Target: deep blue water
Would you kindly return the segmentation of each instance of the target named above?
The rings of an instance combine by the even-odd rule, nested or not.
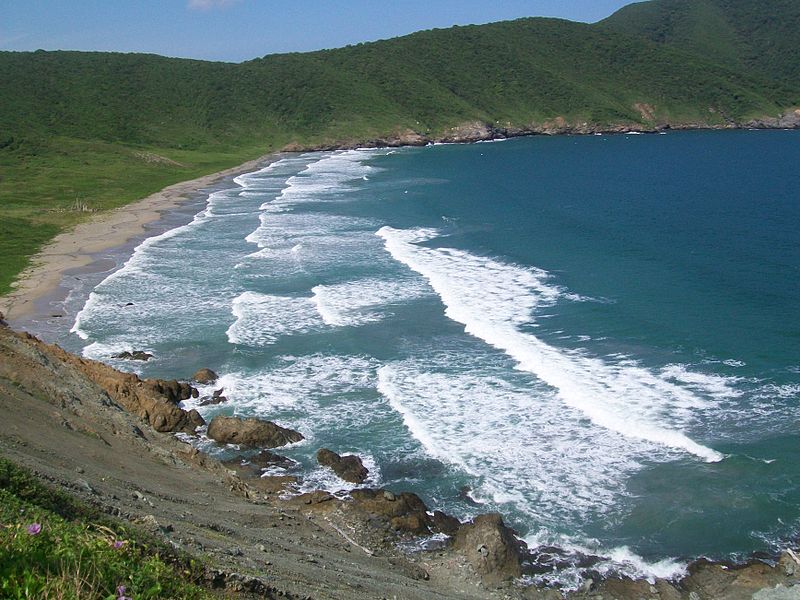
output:
[[[123,349],[147,349],[157,358],[145,364],[115,363],[151,376],[188,376],[202,365],[218,371],[230,404],[203,410],[260,415],[300,430],[308,440],[285,451],[310,471],[304,486],[346,488],[312,461],[318,447],[362,454],[372,473],[370,484],[417,491],[432,506],[463,516],[499,509],[532,545],[554,544],[607,557],[598,568],[669,575],[694,556],[735,557],[779,545],[800,532],[800,282],[800,135],[796,132],[699,132],[648,136],[539,137],[473,145],[306,154],[284,159],[215,193],[191,223],[144,242],[125,266],[96,287],[64,344],[103,361]],[[557,574],[563,582],[577,574]]]

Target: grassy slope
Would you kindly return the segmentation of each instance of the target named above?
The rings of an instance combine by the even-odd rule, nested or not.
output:
[[[291,141],[309,143],[363,140],[408,128],[435,136],[462,122],[477,120],[508,126],[524,126],[563,116],[571,123],[627,124],[641,119],[634,103],[654,105],[659,121],[715,124],[775,113],[799,101],[787,82],[800,62],[776,61],[771,45],[769,24],[741,26],[756,31],[746,45],[741,42],[742,30],[732,30],[728,14],[747,12],[745,0],[698,0],[688,27],[672,25],[680,0],[659,0],[594,26],[551,19],[534,19],[422,32],[391,40],[314,53],[275,55],[237,65],[131,54],[62,52],[0,53],[0,81],[13,83],[0,86],[0,286],[3,294],[32,253],[58,231],[88,217],[84,209],[103,210],[124,204],[175,182],[237,164]],[[661,43],[677,34],[650,32],[653,6],[659,10],[654,21],[690,40],[704,40],[699,23],[716,34],[705,42],[720,50],[717,54],[696,43]],[[770,15],[784,14],[787,0],[769,0]],[[781,63],[767,73],[751,66],[772,60]],[[152,162],[146,152],[174,161]],[[753,53],[764,44],[763,59]]]
[[[61,493],[43,486],[29,473],[0,457],[0,595],[4,598],[62,598],[66,600],[77,600],[83,598],[117,598],[119,587],[124,586],[124,596],[144,599],[164,597],[199,600],[216,597],[193,583],[200,576],[199,569],[186,557],[179,556],[161,543],[138,532]]]

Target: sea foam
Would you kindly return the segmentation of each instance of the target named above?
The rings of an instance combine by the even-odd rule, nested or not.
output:
[[[639,439],[686,452],[710,462],[722,460],[722,454],[691,439],[679,429],[691,422],[694,410],[707,408],[708,401],[690,390],[666,381],[645,368],[610,363],[598,358],[548,345],[519,327],[534,322],[536,310],[554,303],[562,296],[561,290],[548,282],[548,273],[537,269],[524,268],[450,248],[428,248],[418,244],[438,236],[437,230],[422,229],[404,230],[383,227],[376,234],[385,240],[385,247],[394,258],[425,277],[444,303],[449,318],[464,325],[466,332],[501,350],[514,359],[518,368],[531,373],[557,391],[559,399],[566,405],[580,411],[595,424],[630,438]]]

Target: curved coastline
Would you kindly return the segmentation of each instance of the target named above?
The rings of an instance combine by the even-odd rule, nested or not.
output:
[[[183,203],[194,193],[227,177],[250,171],[279,159],[279,154],[271,154],[236,167],[193,180],[176,184],[132,204],[103,215],[60,235],[36,257],[36,266],[28,272],[13,293],[0,299],[0,311],[5,312],[12,324],[21,319],[29,317],[36,311],[36,302],[57,290],[65,271],[86,266],[94,260],[97,253],[121,246],[145,232],[144,226],[153,223]],[[764,563],[751,561],[736,565],[732,563],[716,563],[700,560],[689,567],[690,577],[703,569],[744,569]],[[484,137],[480,132],[474,136],[435,140],[444,143],[466,143],[517,136],[500,134],[495,137]],[[334,147],[323,147],[289,148],[288,151],[332,150],[350,148],[344,144]],[[405,144],[395,143],[391,140],[384,146],[403,145],[425,145],[417,143]],[[596,132],[583,132],[573,131],[556,134],[590,134]],[[621,130],[602,133],[627,133],[635,130]],[[526,132],[517,135],[536,135],[542,132]],[[357,144],[358,147],[369,146],[371,142]],[[771,556],[770,560],[777,562],[778,556]],[[623,595],[609,597],[628,597]],[[425,144],[433,142],[425,140]]]
[[[237,166],[207,175],[171,185],[146,197],[111,211],[100,213],[87,221],[59,234],[32,258],[31,266],[20,274],[11,293],[0,297],[0,310],[11,324],[35,317],[41,301],[56,292],[65,274],[70,271],[86,267],[96,260],[96,254],[123,246],[131,240],[147,232],[145,227],[154,223],[186,202],[203,188],[211,186],[225,178],[245,173],[280,159],[280,153],[270,153]]]
[[[767,117],[743,123],[734,122],[716,126],[705,123],[666,123],[650,126],[632,123],[611,125],[603,125],[592,123],[572,124],[560,119],[523,127],[500,127],[481,121],[466,122],[451,128],[442,135],[432,137],[409,129],[385,137],[312,144],[289,143],[280,151],[267,154],[237,166],[194,179],[176,183],[146,197],[109,212],[105,212],[58,235],[32,257],[31,264],[15,281],[13,291],[0,297],[0,310],[12,325],[17,321],[34,317],[42,298],[54,295],[65,273],[92,264],[97,253],[121,247],[127,242],[143,234],[146,226],[157,221],[167,213],[187,201],[189,197],[227,177],[243,174],[274,162],[287,153],[344,150],[362,148],[393,148],[447,143],[464,144],[495,141],[532,136],[647,134],[687,131],[731,131],[747,129],[777,130],[784,129],[800,129],[800,109],[794,109],[776,117]]]

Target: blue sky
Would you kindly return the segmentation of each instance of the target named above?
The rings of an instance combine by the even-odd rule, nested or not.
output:
[[[162,55],[237,62],[277,52],[306,51],[398,36],[418,30],[459,24],[482,23],[528,16],[550,16],[592,22],[607,16],[631,0],[193,0],[0,0],[0,50],[66,49],[156,53]]]

